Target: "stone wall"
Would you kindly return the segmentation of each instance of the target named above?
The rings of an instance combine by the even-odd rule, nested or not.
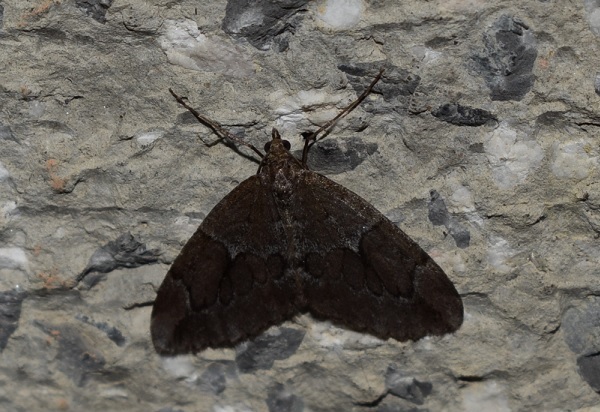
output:
[[[597,410],[600,404],[600,191],[598,163],[600,134],[600,3],[595,0],[484,1],[480,0],[387,1],[335,0],[227,1],[157,0],[0,0],[0,409],[14,411],[68,410],[73,411],[484,411]],[[381,67],[387,70],[372,95],[312,150],[309,166],[364,197],[422,246],[446,272],[463,298],[466,318],[457,333],[410,342],[384,341],[302,315],[234,348],[168,358],[156,355],[149,335],[150,305],[170,264],[212,207],[241,181],[257,172],[258,158],[243,146],[237,153],[225,144],[206,145],[217,138],[174,101],[168,89],[187,97],[192,106],[261,149],[274,126],[291,142],[293,154],[302,152],[302,132],[315,129],[359,95]]]

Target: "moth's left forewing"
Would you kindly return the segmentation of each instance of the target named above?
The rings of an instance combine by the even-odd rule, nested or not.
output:
[[[200,351],[210,347],[230,347],[243,340],[254,337],[270,327],[292,317],[297,310],[294,304],[296,293],[294,280],[285,277],[287,243],[270,188],[265,186],[257,176],[253,176],[240,184],[215,206],[178,255],[158,291],[151,318],[151,333],[155,348],[160,354],[171,355]]]

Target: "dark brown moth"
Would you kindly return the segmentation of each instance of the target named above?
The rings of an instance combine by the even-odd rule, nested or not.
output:
[[[271,141],[265,145],[266,154],[226,131],[218,124],[201,115],[171,90],[172,95],[199,120],[222,138],[248,146],[262,158],[258,173],[242,182],[215,206],[176,258],[158,291],[151,318],[151,335],[156,352],[165,355],[194,353],[209,348],[230,347],[241,341],[255,337],[268,328],[306,311],[318,319],[327,320],[352,330],[368,333],[383,339],[416,340],[427,335],[440,335],[457,330],[463,321],[463,303],[452,283],[441,269],[415,242],[361,197],[327,178],[308,169],[306,165],[308,150],[320,133],[327,134],[338,119],[346,115],[368,95],[382,75],[383,69],[362,95],[335,118],[305,138],[303,158],[298,160],[289,152],[290,144],[273,128]]]

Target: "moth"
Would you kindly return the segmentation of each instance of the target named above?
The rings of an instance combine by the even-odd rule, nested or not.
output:
[[[307,160],[310,147],[329,132],[338,120],[348,114],[364,100],[383,75],[382,69],[360,97],[314,133],[306,134],[302,158],[298,159],[290,153],[290,143],[282,138],[276,129],[272,129],[272,140],[265,145],[265,153],[227,131],[219,124],[198,113],[184,99],[169,89],[176,100],[222,139],[248,147],[261,157],[258,172],[241,183],[219,202],[206,217],[174,261],[158,291],[151,315],[151,333],[154,346],[159,355],[172,355],[198,352],[208,348],[229,347],[258,335],[270,327],[307,312],[315,318],[384,339],[393,338],[400,341],[417,340],[427,335],[441,335],[458,330],[464,317],[462,301],[453,284],[427,253],[393,223],[361,197],[324,176],[308,169]]]

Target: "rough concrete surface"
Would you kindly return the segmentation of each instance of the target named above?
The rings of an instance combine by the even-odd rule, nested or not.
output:
[[[440,0],[407,2],[374,0],[237,0],[223,1],[159,0],[0,0],[0,411],[297,411],[600,411],[600,203],[600,3],[596,0]],[[297,151],[302,149],[301,133],[327,121],[363,90],[381,66],[387,71],[373,94],[312,151],[311,167],[361,195],[399,225],[441,265],[465,300],[465,322],[455,334],[412,342],[383,341],[301,316],[235,348],[164,359],[154,353],[149,334],[149,317],[155,291],[179,250],[212,207],[239,182],[257,171],[256,158],[243,147],[237,153],[225,144],[205,145],[216,139],[170,96],[168,87],[187,97],[193,107],[261,148],[275,125]]]

